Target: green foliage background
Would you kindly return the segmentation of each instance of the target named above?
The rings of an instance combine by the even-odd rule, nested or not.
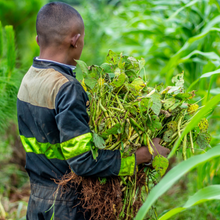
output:
[[[171,1],[163,0],[120,0],[66,1],[68,4],[73,4],[83,17],[85,24],[85,44],[81,59],[89,65],[103,63],[109,49],[139,58],[143,57],[146,61],[146,72],[140,73],[148,80],[150,87],[162,83],[169,86],[172,76],[183,71],[185,75],[186,87],[191,90],[195,89],[197,95],[193,102],[198,101],[202,107],[215,95],[220,94],[220,11],[220,0],[175,0]],[[13,131],[5,132],[10,123],[16,124],[16,108],[15,104],[17,91],[22,77],[32,63],[33,57],[39,55],[39,49],[35,40],[35,24],[37,12],[48,0],[21,0],[10,1],[0,0],[0,20],[2,24],[0,36],[0,118],[1,141],[0,143],[1,163],[11,167],[4,169],[3,176],[11,177],[13,169],[15,173],[23,182],[28,180],[23,171],[12,167],[11,157],[16,141],[17,135],[7,135]],[[175,185],[176,189],[167,192],[157,203],[158,209],[160,213],[167,209],[173,208],[174,200],[178,202],[177,206],[183,205],[187,198],[199,189],[212,183],[219,184],[219,165],[214,160],[200,166],[182,180],[186,188],[182,189],[181,181]],[[219,219],[219,205],[213,201],[206,204],[202,204],[188,212],[177,215],[174,219],[194,219],[195,215],[198,219]],[[210,130],[213,137],[211,145],[215,147],[220,141],[220,105],[208,114]],[[0,197],[0,205],[4,208],[5,202],[9,196],[11,178],[1,178]],[[15,212],[10,209],[5,210],[8,219],[26,219],[21,211],[26,208],[26,203],[15,203],[14,207],[22,207]],[[15,45],[8,43],[12,30],[6,25],[12,25],[15,36]],[[4,216],[0,210],[0,218]]]
[[[10,1],[0,0],[0,20],[3,26],[8,25],[12,25],[15,31],[16,40],[17,58],[17,65],[18,65],[26,70],[31,64],[34,56],[36,56],[39,54],[39,50],[38,46],[35,41],[35,35],[36,37],[35,28],[36,17],[38,12],[43,5],[47,3],[47,0],[30,0],[32,1],[24,0],[21,1],[17,0]]]

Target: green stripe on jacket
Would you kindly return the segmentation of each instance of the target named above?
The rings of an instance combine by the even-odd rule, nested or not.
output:
[[[64,157],[66,160],[84,153],[90,151],[92,146],[91,147],[92,140],[93,138],[92,133],[88,133],[81,135],[69,140],[62,143],[61,142],[62,152],[64,156]]]
[[[71,139],[62,143],[53,144],[47,143],[41,143],[37,141],[35,137],[26,138],[25,136],[21,135],[20,138],[26,152],[32,152],[38,154],[43,154],[49,159],[55,159],[66,160],[84,153],[91,150],[91,147],[92,133],[88,133],[81,135]]]
[[[35,137],[26,138],[26,137],[21,135],[20,137],[23,145],[26,152],[32,152],[38,154],[43,154],[49,159],[54,159],[67,160],[74,157],[82,154],[91,150],[92,138],[92,133],[88,133],[81,135],[71,139],[62,143],[53,144],[47,143],[41,143],[37,141]],[[120,170],[118,176],[131,176],[134,174],[136,162],[135,161],[135,155],[130,156],[125,158],[124,159],[121,151],[121,163]]]
[[[131,176],[133,175],[135,171],[136,163],[135,154],[132,154],[132,155],[125,158],[123,158],[123,153],[121,152],[120,151],[121,155],[121,163],[120,170],[118,176]]]

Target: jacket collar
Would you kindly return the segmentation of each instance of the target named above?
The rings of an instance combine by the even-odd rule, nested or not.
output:
[[[32,66],[36,68],[41,68],[45,69],[52,68],[60,72],[65,73],[74,77],[74,78],[76,77],[76,73],[72,71],[76,68],[73,66],[68,65],[53,61],[49,60],[38,59],[36,56],[33,61],[33,65]]]

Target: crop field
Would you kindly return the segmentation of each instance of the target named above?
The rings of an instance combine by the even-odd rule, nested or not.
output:
[[[91,100],[88,112],[90,119],[89,125],[93,136],[94,148],[91,148],[94,161],[98,156],[99,150],[120,150],[122,158],[130,158],[134,152],[142,146],[146,146],[152,155],[154,150],[151,145],[153,138],[160,138],[160,144],[170,149],[170,153],[167,158],[158,155],[153,159],[152,167],[138,166],[134,176],[127,177],[87,179],[72,173],[57,184],[63,188],[70,181],[75,181],[84,187],[83,196],[88,199],[84,206],[91,211],[94,219],[143,220],[141,219],[158,220],[172,219],[177,220],[220,220],[220,167],[219,163],[220,155],[220,0],[97,0],[91,1],[63,0],[78,10],[84,20],[85,30],[85,40],[84,47],[80,60],[77,60],[76,76]],[[46,0],[18,1],[20,0],[8,1],[0,0],[0,164],[0,220],[25,220],[30,190],[29,178],[25,168],[25,154],[19,135],[16,112],[16,99],[21,80],[32,64],[33,58],[39,55],[39,48],[35,40],[36,33],[35,28],[36,16],[41,7],[50,1]]]

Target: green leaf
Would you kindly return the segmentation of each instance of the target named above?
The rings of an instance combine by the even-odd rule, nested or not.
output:
[[[92,149],[91,147],[91,150],[93,157],[94,160],[97,160],[98,154],[98,147],[97,149],[94,145]]]
[[[146,62],[142,57],[141,60],[138,60],[139,64],[139,69],[142,70],[140,69],[144,68]]]
[[[136,115],[138,113],[136,108],[134,108],[136,107],[129,104],[126,105],[125,103],[124,107],[126,111],[128,111],[134,115]]]
[[[187,41],[190,43],[192,43],[196,41],[201,39],[211,32],[218,31],[216,32],[220,32],[220,29],[218,28],[213,28],[209,26],[209,22],[208,25],[205,27],[201,33],[202,34],[195,35],[197,36],[192,37]],[[211,22],[210,23],[211,25]]]
[[[129,79],[129,82],[131,82],[137,77],[136,73],[137,72],[132,69],[126,69],[125,72]]]
[[[200,0],[193,0],[195,1],[190,1],[189,3],[175,11],[168,19],[168,20],[172,19],[179,13],[186,8],[191,6],[199,1]]]
[[[209,160],[220,156],[220,145],[211,149],[207,152],[201,155],[198,155],[188,159],[188,160],[182,162],[170,170],[163,178],[151,191],[148,196],[146,200],[139,210],[135,218],[135,220],[143,220],[148,211],[155,201],[164,193],[178,180],[185,174],[192,169],[197,166]]]
[[[215,95],[216,95],[220,94],[220,88],[214,88],[216,89],[211,89],[210,92],[210,94]]]
[[[196,141],[199,147],[203,149],[208,148],[206,147],[210,147],[209,142],[207,139],[208,137],[208,133],[199,133]]]
[[[93,134],[93,141],[95,145],[95,147],[97,147],[99,149],[104,149],[106,147],[104,139],[96,133],[94,131]]]
[[[109,73],[113,73],[114,71],[113,66],[112,65],[107,63],[103,63],[100,67],[105,71],[103,72]]]
[[[183,100],[187,99],[193,95],[190,93],[177,93],[179,94],[173,96],[177,99]]]
[[[98,177],[100,184],[102,185],[106,184],[107,180],[107,178],[103,177]]]
[[[94,65],[93,65],[91,66],[90,66],[87,72],[89,74],[84,75],[84,81],[86,85],[92,89],[94,88],[97,83],[100,76],[102,75],[103,69],[98,66]],[[82,64],[85,68],[86,69],[89,67],[85,66],[84,65],[84,64]]]
[[[176,87],[183,87],[184,85],[184,75],[185,74],[182,73],[178,74],[172,78],[172,83],[174,83]]]
[[[176,131],[178,126],[176,121],[171,121],[167,123],[167,126],[168,128],[174,130],[172,131]]]
[[[157,115],[159,115],[162,105],[160,98],[160,94],[155,92],[156,93],[153,93],[150,97],[153,103],[153,105],[151,107],[152,111]]]
[[[139,68],[139,62],[133,57],[128,57],[127,59],[130,61],[134,68]]]
[[[154,131],[159,130],[162,128],[162,125],[158,116],[154,115],[152,115],[150,120],[148,120],[147,125],[150,130],[154,132]]]
[[[89,75],[90,76],[97,79],[98,80],[103,74],[103,70],[100,66],[94,65],[88,67],[89,73],[88,71]]]
[[[217,69],[217,70],[209,72],[206,73],[200,76],[200,78],[206,78],[216,74],[219,74],[220,73],[220,69]]]
[[[187,89],[187,92],[191,91],[191,90],[195,85],[196,84],[200,81],[200,78],[197,79],[193,82],[191,84]]]
[[[168,82],[173,73],[174,68],[180,63],[179,60],[187,51],[191,50],[191,47],[195,46],[193,43],[205,37],[209,32],[215,30],[216,32],[216,28],[212,28],[214,25],[220,22],[220,15],[219,15],[215,17],[211,21],[207,22],[207,24],[203,29],[201,33],[201,34],[194,36],[188,39],[179,51],[178,51],[171,57],[166,65],[162,70],[162,73],[167,75],[165,76]]]
[[[181,104],[182,103],[177,100],[177,102],[168,109],[170,113],[171,112],[176,112],[174,111],[179,109],[178,108]]]
[[[168,157],[169,158],[173,156],[181,142],[184,136],[198,124],[201,119],[202,118],[213,108],[220,102],[220,94],[215,96],[210,100],[209,100],[206,104],[193,118],[185,128],[181,135],[175,143],[175,144],[170,153]]]
[[[84,79],[88,74],[88,67],[86,63],[84,61],[80,60],[76,60],[77,64],[79,65],[81,70],[83,74]]]
[[[172,86],[168,92],[166,93],[171,94],[173,93],[176,94],[176,93],[179,94],[182,87],[178,86]]]
[[[204,52],[196,50],[193,51],[188,55],[185,57],[180,59],[181,64],[182,63],[185,62],[190,59],[193,55],[198,54],[207,58],[208,59],[212,60],[216,60],[220,61],[220,57],[214,52]]]
[[[186,209],[191,208],[191,207],[205,202],[211,200],[220,200],[220,185],[210,185],[212,186],[208,186],[202,189],[197,192],[192,196],[189,199],[184,205],[185,206],[181,207],[175,208],[169,211],[159,218],[158,220],[164,220],[168,219],[176,214],[186,210]]]
[[[118,67],[122,70],[124,71],[125,67],[125,63],[122,57],[123,56],[121,56],[118,63]]]
[[[110,128],[106,130],[106,131],[102,133],[103,138],[104,137],[108,136],[112,134],[118,134],[121,127],[121,125],[122,124],[118,123],[116,124]]]
[[[149,98],[142,98],[140,102],[142,111],[148,111],[149,108],[152,107],[153,103]]]
[[[98,79],[93,78],[88,75],[88,77],[87,75],[84,79],[85,84],[92,89],[94,88],[98,81],[96,80]]]
[[[174,133],[174,131],[170,129],[166,131],[165,131],[163,135],[163,140],[168,143],[172,141],[172,136]]]
[[[154,159],[152,163],[153,168],[161,175],[159,176],[163,176],[165,173],[169,165],[169,163],[168,159],[160,155],[157,155]]]
[[[167,110],[172,106],[175,104],[176,100],[175,98],[167,98],[169,99],[165,99],[163,102],[163,106],[165,110]]]
[[[127,76],[123,73],[119,73],[119,75],[115,77],[111,84],[113,86],[117,88],[122,86],[122,84],[123,86],[127,78]]]
[[[107,62],[111,64],[116,65],[120,56],[119,54],[114,52],[111,50],[109,50],[106,60]]]
[[[130,89],[137,91],[135,92],[140,92],[146,85],[144,81],[142,80],[144,79],[142,79],[138,77],[139,78],[134,79],[130,85],[129,83],[129,88],[132,88]]]

